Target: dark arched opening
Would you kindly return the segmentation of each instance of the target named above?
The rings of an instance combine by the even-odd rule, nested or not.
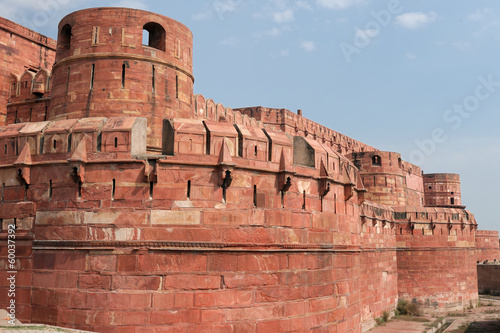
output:
[[[143,37],[143,44],[153,48],[155,48],[165,52],[166,33],[164,28],[159,24],[154,22],[150,22],[145,24],[143,28],[144,32]]]
[[[70,49],[71,43],[72,29],[70,25],[68,24],[67,24],[63,26],[60,32],[59,39],[59,45],[60,43],[62,49]]]

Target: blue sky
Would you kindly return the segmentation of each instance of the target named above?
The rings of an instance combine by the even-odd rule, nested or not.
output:
[[[5,17],[55,39],[57,23],[65,15],[75,10],[100,6],[118,6],[139,8],[166,15],[187,25],[194,33],[194,58],[195,92],[232,108],[259,105],[297,110],[302,108],[304,116],[328,127],[383,150],[400,152],[404,159],[419,165],[426,173],[443,172],[460,173],[462,182],[462,201],[475,215],[481,229],[500,230],[500,224],[496,212],[496,203],[499,198],[500,179],[497,174],[500,157],[499,111],[500,101],[500,1],[440,1],[310,0],[227,0],[173,1],[19,0],[13,3],[0,0],[0,12]]]

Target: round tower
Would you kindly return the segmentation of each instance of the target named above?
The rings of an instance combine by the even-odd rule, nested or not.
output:
[[[439,173],[435,174],[423,174],[424,184],[425,205],[431,207],[465,208],[461,202],[460,175],[451,173]]]
[[[371,151],[373,152],[360,152],[351,154],[352,161],[359,170],[365,187],[367,191],[365,198],[371,201],[386,205],[400,207],[406,206],[406,194],[405,196],[406,180],[401,171],[401,155],[393,152]]]
[[[63,18],[59,24],[56,60],[53,70],[52,99],[48,115],[49,120],[103,116],[109,117],[126,116],[139,116],[148,118],[148,151],[160,151],[162,142],[161,133],[164,119],[177,117],[190,118],[192,112],[194,78],[192,74],[192,33],[186,26],[165,16],[141,10],[121,8],[92,8],[74,12]]]

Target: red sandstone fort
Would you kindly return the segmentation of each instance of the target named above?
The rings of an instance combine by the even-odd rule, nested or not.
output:
[[[500,259],[498,232],[479,231],[473,215],[461,201],[459,174],[423,174],[419,167],[402,160],[399,153],[381,151],[289,111],[259,107],[232,109],[193,93],[192,34],[187,27],[167,17],[139,10],[118,8],[97,8],[78,11],[64,17],[58,27],[58,42],[0,17],[0,207],[1,235],[0,309],[9,306],[7,271],[16,271],[16,318],[27,322],[52,324],[101,332],[362,332],[373,326],[374,319],[395,309],[399,297],[422,304],[426,311],[444,312],[469,307],[478,301],[476,261]],[[8,230],[15,225],[15,266],[9,265]],[[143,45],[143,30],[149,34],[147,45]]]

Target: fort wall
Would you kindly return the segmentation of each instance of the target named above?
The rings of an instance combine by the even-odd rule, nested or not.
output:
[[[495,260],[500,261],[500,256],[499,231],[492,231],[478,230],[476,233],[476,257],[477,261],[482,262],[486,260],[491,261]]]
[[[55,68],[26,73],[26,90],[7,101],[7,124],[0,127],[0,241],[5,245],[9,226],[16,226],[18,285],[18,319],[103,332],[142,332],[146,330],[284,332],[293,330],[304,331],[360,332],[368,330],[379,316],[394,310],[399,297],[421,303],[427,311],[443,312],[468,307],[477,301],[476,260],[498,254],[498,233],[477,231],[476,219],[460,203],[459,178],[451,174],[422,175],[420,168],[402,160],[399,153],[380,151],[284,109],[254,108],[232,109],[192,93],[191,32],[183,25],[161,15],[130,9],[102,8],[78,11],[65,17],[60,25]],[[0,280],[0,307],[7,306],[7,280]],[[452,205],[426,199],[447,197],[452,188],[457,201]],[[425,192],[424,186],[444,185],[437,193]],[[2,245],[0,263],[6,268],[8,254]],[[149,31],[148,45],[142,45],[142,31]]]
[[[495,263],[483,264],[481,263],[477,265],[477,271],[479,284],[478,289],[479,287],[479,292],[487,294],[496,295],[500,295],[500,263]]]
[[[18,101],[43,96],[48,88],[49,84],[48,75],[50,72],[55,60],[56,41],[42,35],[6,19],[0,17],[0,126],[7,124],[7,106],[10,101]],[[35,121],[44,120],[35,117],[29,120],[29,110],[34,107],[21,107],[18,105],[11,110],[15,121]],[[42,105],[42,112],[45,112],[45,105]],[[17,111],[19,114],[19,118],[14,117]],[[34,92],[40,95],[35,96]]]

